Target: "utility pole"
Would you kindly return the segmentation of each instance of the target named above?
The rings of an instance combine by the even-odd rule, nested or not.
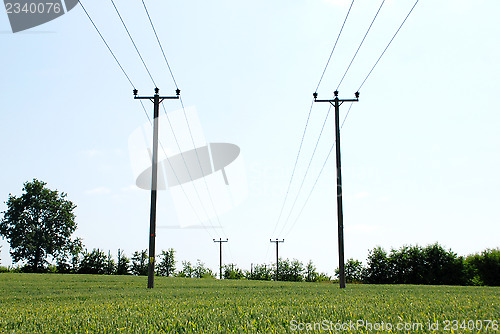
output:
[[[344,254],[344,237],[343,233],[344,227],[343,228],[342,192],[341,169],[340,135],[339,114],[340,105],[346,102],[359,102],[359,92],[355,92],[356,99],[338,99],[338,91],[334,91],[335,98],[332,100],[317,100],[317,92],[313,93],[314,101],[317,102],[327,102],[334,106],[335,110],[335,124],[336,158],[337,191],[337,207],[338,229],[339,266],[339,278],[340,288],[345,288],[345,277]]]
[[[270,241],[271,242],[276,244],[276,268],[275,281],[278,281],[278,277],[279,263],[278,248],[278,244],[284,242],[284,238],[283,240],[278,240],[277,238],[274,242],[271,238]]]
[[[159,89],[155,87],[155,95],[151,97],[145,96],[143,97],[137,96],[139,90],[133,89],[134,99],[146,99],[152,101],[154,105],[153,139],[152,171],[151,201],[150,218],[149,249],[148,274],[148,283],[147,288],[151,290],[154,286],[154,276],[155,254],[156,221],[157,182],[158,158],[158,141],[159,119],[159,105],[166,99],[179,99],[180,93],[179,89],[176,90],[176,96],[159,96]]]
[[[214,240],[212,241],[219,243],[220,247],[220,279],[222,279],[222,243],[224,242],[228,242],[228,241],[227,237],[226,240],[222,240],[220,237],[219,240],[212,239]]]

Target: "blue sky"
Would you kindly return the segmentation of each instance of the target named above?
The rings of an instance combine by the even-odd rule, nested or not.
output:
[[[500,5],[496,0],[422,0],[361,90],[360,102],[354,105],[342,131],[342,153],[346,258],[366,259],[368,250],[378,245],[397,248],[405,244],[427,244],[437,242],[463,256],[498,246],[499,224],[500,116],[495,102],[500,74],[500,26],[497,21]],[[312,186],[333,141],[333,114],[329,117],[303,189],[284,233],[273,234],[302,136],[312,97],[351,1],[336,0],[263,1],[241,2],[218,0],[210,2],[189,0],[180,2],[152,1],[147,4],[183,97],[184,105],[196,107],[206,141],[234,143],[241,148],[248,186],[248,195],[240,205],[219,217],[224,229],[157,229],[157,250],[174,247],[179,261],[199,259],[215,270],[218,264],[218,246],[211,238],[230,238],[224,246],[225,260],[248,270],[251,263],[272,262],[275,254],[269,238],[286,238],[279,251],[282,256],[316,263],[319,270],[332,274],[337,265],[335,171],[332,155],[306,207],[294,227],[289,229]],[[78,235],[89,249],[98,248],[115,253],[119,247],[128,254],[148,247],[149,193],[136,187],[128,150],[129,135],[147,120],[138,102],[132,99],[132,89],[79,6],[62,17],[25,32],[11,34],[6,12],[0,11],[1,69],[0,92],[0,149],[2,153],[0,180],[0,211],[4,211],[8,193],[20,195],[23,182],[37,178],[46,181],[50,188],[64,191],[77,205]],[[386,1],[339,91],[341,98],[351,98],[415,2],[411,0]],[[153,93],[153,86],[110,3],[84,0],[84,4],[141,95]],[[321,98],[331,97],[382,1],[356,0],[338,45],[318,91]],[[163,94],[173,95],[175,89],[140,1],[115,2]],[[329,106],[316,103],[312,113],[283,217],[287,217],[311,155]],[[158,226],[175,225],[177,217],[169,191],[159,193]],[[8,243],[2,239],[2,265],[9,265]],[[178,101],[164,101],[168,112],[180,109]],[[344,118],[348,105],[340,107]],[[285,219],[280,220],[277,230],[281,230]]]

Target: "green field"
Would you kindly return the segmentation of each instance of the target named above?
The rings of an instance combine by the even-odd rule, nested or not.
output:
[[[155,279],[155,290],[146,290],[147,277],[44,274],[24,274],[6,273],[0,275],[0,332],[5,333],[232,333],[264,333],[307,332],[307,326],[316,327],[316,332],[363,333],[409,333],[430,332],[428,322],[438,323],[440,332],[500,333],[494,325],[500,320],[500,288],[479,287],[395,286],[349,285],[344,291],[329,283],[263,282],[259,281],[167,278],[159,277]],[[398,325],[415,327],[398,330]],[[459,320],[458,324],[450,322],[446,331],[447,321]],[[423,325],[423,329],[418,327],[419,322]],[[483,320],[497,320],[491,323]],[[480,331],[476,328],[480,326],[484,328]],[[390,323],[392,331],[387,330]]]

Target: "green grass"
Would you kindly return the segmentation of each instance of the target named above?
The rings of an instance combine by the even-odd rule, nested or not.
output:
[[[292,332],[290,322],[315,323],[320,322],[345,323],[361,321],[375,323],[423,323],[424,330],[391,331],[403,333],[431,332],[426,323],[439,321],[440,332],[452,333],[444,330],[445,320],[500,320],[500,288],[478,287],[348,285],[344,291],[331,284],[279,282],[240,281],[203,279],[156,278],[154,290],[146,289],[147,277],[0,273],[0,333],[220,333],[275,333]],[[351,328],[338,332],[345,333],[377,333],[362,327],[355,331]],[[458,328],[458,332],[478,332]],[[500,334],[500,329],[486,331]]]

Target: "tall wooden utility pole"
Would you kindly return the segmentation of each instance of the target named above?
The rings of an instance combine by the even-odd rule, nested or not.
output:
[[[159,106],[161,102],[166,99],[179,99],[180,93],[179,89],[176,90],[176,96],[164,96],[166,97],[159,96],[159,89],[155,87],[155,95],[151,97],[141,97],[137,96],[139,90],[133,89],[134,99],[148,99],[154,103],[153,141],[152,171],[151,199],[150,222],[149,245],[148,277],[148,283],[147,288],[152,289],[154,285],[155,249],[156,223],[156,212],[157,190],[158,151],[158,141],[159,119]]]
[[[341,169],[340,135],[339,116],[339,109],[341,104],[345,102],[359,102],[359,92],[355,92],[356,99],[338,99],[338,91],[334,91],[335,98],[332,100],[317,100],[317,92],[313,93],[313,95],[315,102],[327,102],[335,107],[335,128],[336,154],[337,188],[337,207],[338,229],[339,266],[339,278],[340,288],[345,288],[345,277],[344,254],[343,216],[342,203],[342,192]]]
[[[220,279],[224,278],[222,276],[222,244],[224,242],[228,242],[228,241],[227,237],[226,240],[222,240],[220,237],[219,240],[213,239],[214,242],[218,242],[220,245],[220,274]]]
[[[279,263],[278,246],[279,243],[283,243],[284,242],[284,238],[283,240],[277,240],[279,239],[274,240],[270,239],[270,242],[276,244],[276,266],[275,281],[278,281]]]

